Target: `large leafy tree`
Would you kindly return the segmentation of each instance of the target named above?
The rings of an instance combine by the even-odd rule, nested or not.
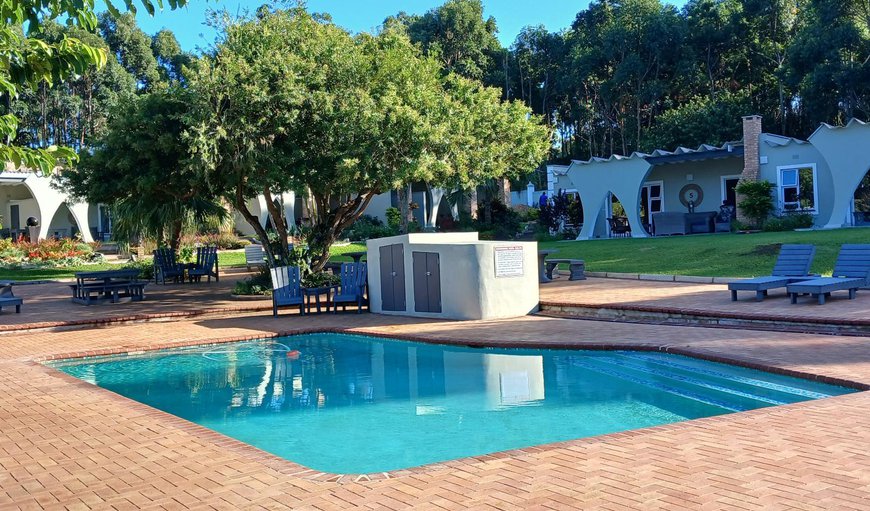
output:
[[[45,41],[32,36],[40,33],[47,22],[64,17],[69,25],[92,31],[98,27],[93,0],[3,0],[0,4],[0,95],[5,96],[7,110],[0,118],[0,136],[4,139],[0,145],[0,157],[16,165],[39,170],[46,173],[51,172],[58,163],[59,159],[73,160],[77,157],[72,149],[55,146],[37,148],[14,145],[19,123],[18,117],[8,109],[12,99],[25,91],[34,90],[43,82],[50,84],[62,82],[72,76],[85,74],[91,67],[101,67],[106,64],[107,56],[105,50],[90,45],[75,37],[65,36],[57,41]],[[163,0],[139,0],[140,4],[152,13],[156,6],[163,7]],[[129,11],[136,11],[136,0],[122,0]],[[167,0],[169,6],[173,8],[185,4],[187,0]],[[108,8],[118,14],[112,2],[106,1]]]
[[[286,253],[286,221],[272,198],[284,190],[292,189],[308,195],[313,225],[308,240],[314,255],[312,266],[316,271],[328,261],[329,248],[342,231],[359,217],[375,195],[419,181],[448,186],[469,187],[485,179],[534,167],[545,156],[549,143],[548,130],[521,104],[500,102],[500,91],[451,73],[444,74],[438,60],[420,55],[403,30],[388,28],[376,35],[353,36],[322,18],[300,8],[273,12],[260,11],[257,18],[230,24],[222,43],[192,83],[210,109],[196,133],[196,151],[214,171],[214,180],[223,179],[227,196],[265,242],[269,237],[245,204],[254,195],[264,193],[272,222],[283,244],[282,251],[268,250],[268,258],[277,263]]]
[[[112,113],[106,133],[96,144],[91,154],[83,154],[79,164],[62,175],[63,185],[74,195],[94,203],[111,204],[115,212],[115,234],[122,238],[130,238],[141,235],[153,238],[176,249],[179,245],[183,229],[191,225],[201,225],[208,220],[225,216],[226,211],[218,200],[219,190],[203,167],[191,155],[185,134],[197,120],[198,103],[189,91],[175,87],[144,95],[129,97]]]

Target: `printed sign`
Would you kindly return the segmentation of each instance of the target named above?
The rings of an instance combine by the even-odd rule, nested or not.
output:
[[[519,277],[524,275],[524,252],[522,246],[501,246],[494,248],[495,258],[495,277],[499,278],[504,277]]]

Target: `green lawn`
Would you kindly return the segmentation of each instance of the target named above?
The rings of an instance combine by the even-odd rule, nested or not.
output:
[[[770,274],[781,243],[803,243],[817,245],[812,272],[830,275],[840,245],[846,243],[870,243],[870,228],[853,228],[820,231],[700,235],[637,239],[633,238],[541,243],[541,248],[558,249],[558,253],[551,257],[584,259],[588,271],[735,277],[746,277]]]
[[[81,271],[95,271],[109,269],[117,266],[113,264],[100,264],[75,267],[43,269],[15,270],[0,268],[0,281],[9,280],[47,280],[73,278],[75,273]],[[220,267],[245,266],[245,257],[243,251],[233,252],[223,251],[218,253]],[[343,255],[348,252],[361,251],[365,250],[365,245],[360,243],[353,243],[349,245],[332,247],[332,261],[351,261],[351,258]]]
[[[559,250],[555,257],[585,259],[588,271],[735,277],[743,277],[770,274],[780,243],[807,243],[816,245],[817,249],[813,267],[815,273],[830,274],[840,245],[844,243],[870,243],[870,228],[853,228],[821,231],[701,235],[638,239],[637,238],[541,243],[541,248]],[[69,278],[77,271],[105,269],[111,265],[96,265],[77,268],[30,270],[0,270],[0,280],[31,280]],[[365,244],[356,243],[332,248],[334,261],[350,261],[344,253],[365,250]],[[244,252],[220,252],[219,263],[223,267],[244,265]]]

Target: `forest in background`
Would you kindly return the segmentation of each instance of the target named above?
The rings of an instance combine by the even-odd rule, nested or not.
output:
[[[691,0],[681,9],[657,0],[596,0],[577,14],[569,29],[555,33],[534,25],[524,28],[509,49],[499,45],[497,20],[484,17],[481,0],[450,0],[422,15],[400,13],[385,20],[384,25],[401,24],[423,51],[438,58],[445,69],[501,89],[504,99],[520,99],[545,118],[555,134],[551,162],[703,144],[740,139],[740,115],[762,114],[766,131],[805,139],[821,122],[843,124],[851,118],[870,119],[870,0]],[[50,22],[39,37],[54,41],[68,35],[107,49],[112,57],[106,66],[52,87],[42,85],[37,91],[20,96],[9,106],[22,118],[16,143],[36,147],[58,144],[84,150],[101,134],[110,112],[127,98],[184,82],[186,70],[196,65],[197,55],[182,51],[172,32],[164,30],[153,36],[144,33],[129,14],[116,19],[103,13],[96,35]]]

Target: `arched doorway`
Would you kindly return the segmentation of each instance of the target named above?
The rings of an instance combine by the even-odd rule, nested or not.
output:
[[[870,171],[868,171],[863,178],[857,187],[853,195],[852,208],[852,225],[859,226],[870,226]]]
[[[46,234],[46,238],[53,238],[57,239],[64,238],[73,238],[80,232],[80,228],[68,205],[64,202],[56,211],[48,225],[48,230]]]
[[[609,195],[610,199],[606,201],[607,213],[607,231],[609,237],[631,237],[631,228],[627,211],[617,196],[612,191]]]
[[[0,183],[0,216],[2,216],[2,228],[0,228],[0,237],[16,239],[28,236],[26,222],[29,217],[41,218],[41,212],[37,202],[29,187],[23,184],[14,184]]]

